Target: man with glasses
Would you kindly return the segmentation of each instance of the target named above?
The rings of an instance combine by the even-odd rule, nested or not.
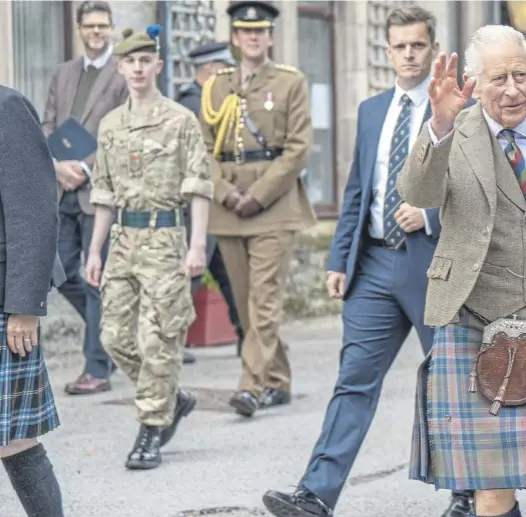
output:
[[[70,394],[93,394],[111,389],[109,378],[112,370],[112,361],[102,347],[99,334],[100,316],[100,302],[98,289],[86,284],[80,273],[82,253],[86,257],[92,233],[95,208],[89,203],[91,169],[94,162],[94,154],[83,162],[65,161],[55,163],[60,198],[59,211],[60,216],[59,253],[67,278],[66,282],[58,289],[82,317],[86,323],[83,350],[85,358],[84,372],[74,381],[66,385],[66,392]],[[43,128],[47,137],[63,122],[72,116],[96,137],[100,120],[109,112],[124,103],[128,95],[127,86],[122,76],[117,72],[116,63],[112,55],[111,35],[114,27],[111,8],[106,1],[86,1],[78,7],[76,17],[78,33],[84,47],[84,56],[59,65],[51,84],[43,119]],[[106,257],[107,242],[103,252],[103,261]]]

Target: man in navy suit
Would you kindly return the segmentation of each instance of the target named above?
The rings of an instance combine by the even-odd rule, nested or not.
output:
[[[401,199],[396,188],[396,178],[424,123],[431,115],[427,89],[432,64],[439,46],[435,40],[436,20],[432,14],[417,5],[397,8],[389,14],[386,25],[387,54],[397,75],[396,87],[365,101],[359,106],[357,137],[352,168],[345,191],[341,212],[329,257],[327,287],[331,297],[343,299],[343,348],[341,352],[339,377],[325,416],[323,428],[304,475],[293,495],[270,490],[262,497],[267,509],[276,517],[326,517],[331,515],[374,416],[385,376],[412,328],[416,328],[425,356],[432,349],[433,329],[423,324],[428,268],[440,235],[439,209],[423,210],[410,206]],[[467,517],[469,510],[469,493],[456,493],[443,517]]]

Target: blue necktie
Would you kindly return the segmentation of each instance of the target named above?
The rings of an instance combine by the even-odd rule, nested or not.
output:
[[[411,100],[405,93],[401,98],[402,108],[396,124],[391,143],[388,174],[384,210],[384,239],[388,247],[398,248],[402,245],[405,239],[405,233],[397,223],[394,216],[403,202],[396,187],[397,176],[403,168],[406,159],[408,155],[409,142],[411,118]]]

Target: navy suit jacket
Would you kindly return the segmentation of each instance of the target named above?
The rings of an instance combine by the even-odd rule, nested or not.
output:
[[[363,101],[359,106],[356,142],[353,161],[344,194],[340,215],[330,251],[327,270],[346,273],[346,286],[344,299],[348,297],[356,273],[357,265],[364,242],[368,235],[368,227],[370,219],[370,208],[372,200],[372,185],[377,155],[377,151],[383,124],[396,89],[392,88],[387,91]],[[414,275],[425,275],[433,256],[440,233],[439,208],[425,210],[432,233],[429,237],[424,229],[406,234],[406,246]],[[431,108],[429,103],[423,120],[425,124],[431,116]]]

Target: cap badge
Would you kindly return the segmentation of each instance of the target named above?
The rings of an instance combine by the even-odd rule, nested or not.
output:
[[[249,7],[246,12],[246,19],[249,20],[257,20],[257,10],[253,7]]]

